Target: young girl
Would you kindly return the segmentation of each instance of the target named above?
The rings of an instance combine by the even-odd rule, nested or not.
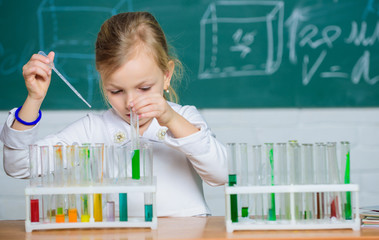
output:
[[[41,116],[40,107],[46,95],[51,80],[51,69],[48,65],[54,61],[54,53],[50,52],[47,58],[35,53],[23,68],[23,74],[28,92],[28,95],[22,107],[11,110],[1,134],[1,139],[4,144],[4,168],[7,174],[16,178],[27,178],[29,174],[28,145],[36,143],[40,145],[53,145],[59,142],[68,145],[75,143],[102,142],[106,144],[122,144],[130,140],[130,111],[136,112],[139,117],[140,136],[154,141],[154,174],[157,178],[157,216],[190,216],[211,214],[203,197],[202,180],[213,187],[227,183],[226,151],[224,146],[217,141],[204,120],[194,106],[181,106],[166,100],[164,95],[176,95],[170,83],[173,75],[181,63],[170,55],[164,33],[155,18],[148,12],[129,12],[113,16],[102,25],[96,41],[96,67],[101,77],[103,93],[106,99],[112,107],[101,115],[89,114],[85,117],[73,123],[57,134],[36,141],[38,122]],[[143,211],[143,198],[128,198],[130,214]]]

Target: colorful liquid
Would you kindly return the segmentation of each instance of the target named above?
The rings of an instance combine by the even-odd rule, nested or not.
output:
[[[242,207],[242,211],[241,216],[244,217],[244,218],[249,216],[249,214],[248,207]]]
[[[231,221],[234,222],[238,222],[238,206],[237,195],[235,194],[231,194],[230,196],[231,214]],[[235,174],[230,174],[229,177],[229,186],[233,186],[237,183],[237,179]]]
[[[275,193],[271,193],[270,195],[271,199],[271,208],[269,208],[268,216],[268,220],[271,221],[276,221],[276,216],[275,201]]]
[[[140,151],[141,150],[137,149],[133,151],[132,160],[132,179],[140,179]]]
[[[30,202],[31,219],[31,222],[39,222],[39,200],[37,199],[31,199]]]
[[[94,216],[95,222],[101,222],[102,220],[102,194],[94,194]]]
[[[150,222],[152,221],[153,211],[153,206],[151,205],[145,205],[145,220],[146,222]]]
[[[115,205],[114,201],[107,201],[106,206],[106,215],[107,221],[111,222],[115,221]]]
[[[69,209],[68,214],[69,222],[77,222],[77,209],[75,208],[71,208],[73,209]]]
[[[120,221],[128,221],[128,216],[127,199],[127,194],[125,193],[120,193],[119,196],[119,211]]]

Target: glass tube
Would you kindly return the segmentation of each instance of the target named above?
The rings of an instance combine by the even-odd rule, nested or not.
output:
[[[255,186],[260,186],[264,185],[262,181],[262,158],[261,145],[253,145],[252,148],[252,157],[251,172],[253,173],[251,178],[251,184]],[[252,198],[252,202],[250,205],[254,210],[254,214],[251,215],[253,215],[255,220],[259,221],[264,220],[265,213],[266,211],[264,207],[263,200],[263,194],[253,194],[251,200]]]
[[[93,183],[98,184],[102,184],[103,180],[104,157],[104,144],[98,143],[93,146],[91,146],[91,151],[90,156],[92,175],[93,179]],[[95,222],[101,222],[103,218],[102,215],[102,194],[93,194],[94,204],[94,216]]]
[[[275,156],[278,167],[278,171],[277,183],[281,185],[289,185],[289,173],[287,157],[287,144],[285,143],[278,143],[275,145],[274,152],[274,156]],[[281,193],[283,194],[279,194],[279,218],[283,220],[290,220],[291,218],[290,205],[290,194],[288,193]]]
[[[30,177],[29,184],[30,182],[30,187],[38,187],[39,185],[38,172],[39,159],[38,154],[38,145],[29,145],[29,167]],[[38,222],[40,221],[39,216],[39,198],[36,196],[31,195],[30,198],[30,221],[33,222]]]
[[[64,179],[63,175],[64,170],[63,155],[63,145],[54,145],[53,148],[54,170],[55,168],[55,186],[63,186],[64,184],[63,179]],[[65,207],[65,196],[60,194],[56,196],[57,201],[56,216],[56,222],[59,223],[65,222],[65,213],[64,215]]]
[[[115,173],[118,182],[126,184],[127,182],[127,172],[128,160],[127,153],[130,153],[130,147],[121,147],[115,146],[115,163],[118,167],[117,169],[117,173]],[[119,220],[122,221],[128,221],[128,216],[127,197],[127,193],[119,193]]]
[[[236,150],[236,144],[234,143],[227,143],[227,149],[228,165],[229,185],[229,186],[233,186],[237,184],[237,177]],[[230,197],[231,217],[231,221],[234,222],[238,222],[238,210],[237,195],[235,194],[231,194]]]
[[[78,147],[80,170],[80,185],[84,186],[89,184],[90,180],[90,174],[89,153],[89,147],[88,145],[84,145]],[[87,194],[82,194],[80,195],[81,211],[81,217],[80,215],[81,222],[89,222],[90,218],[88,202],[89,198]]]
[[[315,180],[316,184],[327,184],[327,173],[326,152],[326,147],[324,143],[315,143],[315,155],[314,153],[315,159],[314,157],[315,163]],[[317,219],[324,219],[328,217],[327,205],[324,203],[326,203],[326,199],[328,199],[328,193],[326,192],[319,192],[317,193],[316,194],[316,207],[317,211],[316,216]]]
[[[238,146],[238,153],[239,161],[236,162],[240,162],[240,173],[241,171],[240,180],[240,185],[243,186],[248,186],[249,184],[248,164],[247,145],[246,143],[239,143]],[[246,218],[250,217],[249,216],[249,195],[247,194],[241,194],[240,197],[241,213],[241,217]]]
[[[327,155],[328,177],[328,183],[331,184],[339,184],[341,183],[339,174],[338,165],[337,159],[336,144],[335,142],[330,142],[328,143],[327,144]],[[331,192],[329,197],[330,213],[330,217],[333,219],[340,219],[341,217],[341,209],[340,205],[341,203],[340,198],[340,194],[337,192]]]
[[[148,143],[146,143],[143,148],[142,150],[143,154],[144,172],[144,178],[145,184],[150,185],[154,184],[153,183],[153,153],[152,144]],[[152,221],[153,213],[153,193],[149,192],[145,193],[144,192],[145,212],[145,220],[146,222],[150,222]]]
[[[346,184],[350,184],[350,144],[348,141],[345,141],[341,142],[341,159],[342,173],[344,177],[344,183]],[[352,218],[351,194],[351,192],[346,192],[344,195],[343,200],[343,204],[342,202],[343,209],[342,214],[343,212],[343,217],[347,220],[351,220]]]
[[[288,146],[288,150],[289,172],[289,183],[292,185],[297,185],[301,184],[301,174],[302,166],[301,161],[300,146],[297,142],[289,141]],[[302,211],[303,207],[302,200],[302,194],[300,193],[296,193],[294,194],[295,202],[295,220],[299,220],[302,219]]]
[[[117,166],[114,165],[115,161],[115,149],[114,151],[115,146],[111,145],[109,146],[104,146],[105,157],[104,160],[104,175],[103,182],[104,182],[108,185],[112,185],[117,183],[115,177],[115,171],[117,167]],[[115,220],[115,195],[117,194],[112,193],[110,194],[106,194],[105,214],[105,218],[107,222],[114,222]]]
[[[273,147],[273,143],[265,143],[265,149],[266,153],[265,155],[266,175],[266,184],[269,185],[274,186],[275,184],[274,171],[274,164]],[[276,210],[275,197],[275,193],[270,193],[268,196],[268,220],[271,221],[276,221]]]
[[[74,186],[77,184],[76,181],[76,158],[77,154],[76,153],[77,149],[76,145],[70,145],[66,147],[66,152],[67,170],[68,174],[67,181],[68,186]],[[75,194],[71,194],[67,197],[69,197],[68,202],[69,202],[68,215],[69,222],[77,222],[77,216],[78,218],[76,203],[76,196]]]
[[[130,111],[130,116],[131,136],[131,155],[132,175],[132,179],[139,180],[140,178],[140,163],[141,165],[140,158],[139,129],[139,118],[137,114],[132,111]]]
[[[50,186],[49,177],[50,168],[49,155],[49,146],[41,146],[40,149],[41,165],[41,169],[42,187],[46,187]],[[42,216],[43,222],[47,222],[46,223],[51,221],[50,217],[51,215],[51,208],[50,204],[51,200],[51,195],[43,195],[42,200]]]
[[[311,144],[302,144],[302,184],[313,184],[315,183],[314,176],[314,172],[313,151],[313,145]],[[304,219],[314,219],[315,217],[315,209],[314,202],[316,198],[314,193],[303,193],[303,204],[304,202],[303,215]]]

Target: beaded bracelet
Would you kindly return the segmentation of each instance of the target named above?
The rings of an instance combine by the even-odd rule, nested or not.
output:
[[[30,125],[34,125],[36,124],[41,120],[42,114],[41,110],[39,110],[39,115],[37,119],[35,121],[31,122],[27,122],[21,119],[20,119],[18,115],[20,110],[22,107],[22,106],[18,108],[17,109],[15,112],[15,117],[17,120],[19,122],[25,125],[32,126]]]

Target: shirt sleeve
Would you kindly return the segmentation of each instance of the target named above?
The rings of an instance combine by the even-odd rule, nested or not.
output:
[[[3,163],[6,174],[15,178],[29,178],[29,155],[28,146],[31,144],[36,144],[40,146],[46,145],[51,146],[58,143],[67,144],[71,144],[74,142],[84,142],[89,138],[87,134],[91,132],[89,128],[90,126],[90,118],[87,116],[73,123],[57,134],[50,135],[40,140],[37,140],[38,130],[40,122],[38,123],[30,129],[22,131],[16,130],[11,127],[15,119],[15,109],[12,109],[9,113],[8,117],[4,125],[0,136],[0,140],[4,143],[3,152]]]
[[[189,136],[182,138],[174,138],[168,131],[165,137],[164,142],[168,145],[184,153],[190,161],[197,172],[204,181],[211,186],[217,186],[225,184],[227,181],[227,159],[225,146],[217,140],[205,121],[196,108],[192,106],[184,106],[177,112],[201,130]]]

